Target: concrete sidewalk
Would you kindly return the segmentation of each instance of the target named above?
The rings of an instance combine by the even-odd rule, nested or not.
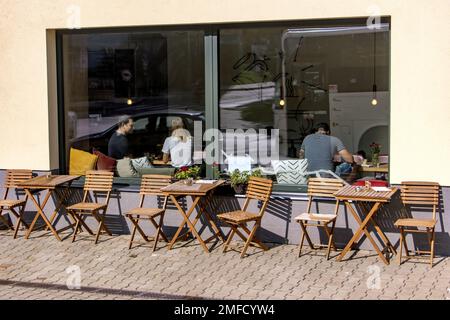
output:
[[[94,245],[93,238],[83,235],[73,244],[69,238],[59,243],[50,233],[34,232],[28,241],[21,236],[15,240],[5,231],[0,231],[0,299],[450,299],[450,259],[437,257],[435,267],[431,269],[425,260],[407,262],[400,266],[394,261],[388,266],[382,264],[374,252],[359,251],[349,260],[337,263],[334,252],[330,261],[326,261],[321,252],[297,257],[298,247],[291,245],[274,246],[267,253],[253,248],[249,250],[250,256],[241,260],[238,253],[230,251],[223,255],[220,247],[216,247],[209,255],[195,242],[180,243],[170,252],[160,242],[160,249],[153,254],[149,245],[128,249],[128,236],[101,236],[99,245]]]

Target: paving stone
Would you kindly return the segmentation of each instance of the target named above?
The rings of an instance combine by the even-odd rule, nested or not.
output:
[[[7,282],[0,286],[0,299],[151,299],[147,294],[156,293],[222,299],[407,299],[446,299],[450,294],[447,290],[450,282],[450,258],[445,258],[431,270],[428,265],[407,262],[399,266],[392,264],[385,267],[372,252],[356,252],[352,259],[338,262],[334,259],[327,261],[321,256],[311,254],[297,258],[297,246],[289,245],[277,246],[266,252],[258,252],[242,260],[235,251],[223,255],[218,247],[207,256],[198,245],[181,246],[169,251],[162,246],[155,254],[146,247],[136,247],[131,250],[126,249],[129,236],[105,237],[95,246],[89,236],[74,243],[68,241],[58,242],[52,237],[38,237],[42,232],[33,233],[36,237],[26,241],[20,238],[16,240],[6,236],[0,245],[1,251],[7,253],[0,257],[0,263],[10,266],[0,270],[0,278]],[[74,274],[65,272],[69,266],[79,266],[81,273],[81,290],[67,290],[65,284]],[[370,289],[367,284],[371,274],[370,266],[378,266],[380,270],[380,289]],[[124,289],[127,294],[117,294]],[[58,290],[54,285],[63,285]]]

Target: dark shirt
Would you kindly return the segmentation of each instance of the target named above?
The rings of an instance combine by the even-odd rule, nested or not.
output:
[[[128,140],[125,135],[115,132],[111,137],[108,144],[108,155],[113,158],[116,159],[123,159],[128,153]]]

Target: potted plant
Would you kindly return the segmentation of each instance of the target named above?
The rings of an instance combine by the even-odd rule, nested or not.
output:
[[[194,179],[198,179],[199,178],[201,169],[200,166],[196,166],[188,167],[184,166],[179,168],[176,172],[174,176],[175,179],[184,181],[184,183],[190,185],[192,184]]]
[[[381,145],[377,143],[373,142],[369,146],[371,151],[372,157],[371,161],[373,166],[378,166],[379,164],[379,156],[381,149]]]
[[[253,170],[252,172],[247,171],[243,171],[241,172],[237,169],[231,173],[230,177],[231,185],[237,194],[244,194],[246,191],[247,185],[250,178],[251,177],[261,177],[262,173],[260,169]]]

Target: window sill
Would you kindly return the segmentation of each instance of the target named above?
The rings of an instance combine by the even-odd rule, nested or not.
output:
[[[275,182],[273,189],[272,198],[282,199],[301,200],[307,200],[306,191],[307,193],[307,185],[302,185],[276,184]],[[141,178],[132,178],[114,177],[113,186],[113,192],[126,192],[135,193],[139,192],[140,188]],[[246,196],[243,194],[236,194],[229,184],[227,184],[217,188],[215,194],[222,196],[234,196],[238,198],[242,198]],[[82,177],[72,183],[72,187],[77,188],[83,188],[85,180],[86,178]]]

